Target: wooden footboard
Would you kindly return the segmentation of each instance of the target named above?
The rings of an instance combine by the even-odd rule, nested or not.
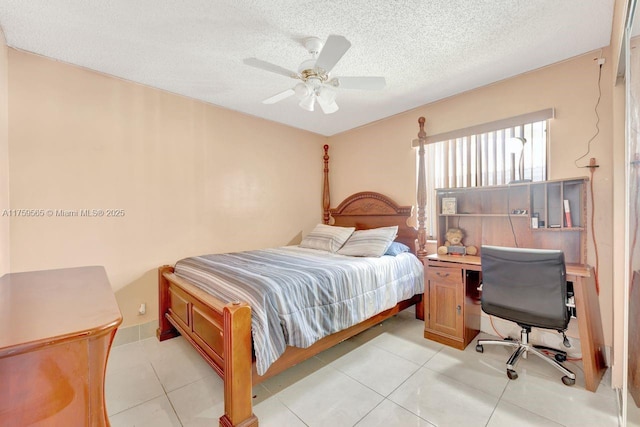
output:
[[[252,353],[251,330],[251,309],[246,303],[236,302],[225,304],[203,291],[175,275],[171,266],[163,266],[158,269],[159,291],[159,327],[157,331],[158,340],[162,341],[180,334],[197,350],[204,359],[224,379],[225,414],[220,418],[219,425],[227,427],[236,426],[249,427],[258,425],[257,417],[252,413]]]
[[[416,304],[416,316],[424,317],[418,312],[423,310],[422,295],[417,295],[357,325],[326,337],[307,348],[288,347],[284,354],[261,376],[257,375],[252,355],[251,326],[251,309],[246,303],[238,302],[225,304],[173,273],[173,267],[164,265],[158,269],[159,301],[159,326],[156,337],[161,341],[174,337],[180,334],[192,345],[224,381],[225,414],[220,418],[220,426],[258,426],[258,421],[252,410],[252,386],[297,364],[395,315],[406,308]]]

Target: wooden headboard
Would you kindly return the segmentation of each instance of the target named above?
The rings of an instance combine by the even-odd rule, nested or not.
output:
[[[392,200],[386,196],[375,192],[359,192],[348,197],[336,208],[330,210],[330,214],[334,221],[333,225],[340,226],[356,227],[359,230],[398,225],[398,236],[395,240],[407,244],[415,253],[416,249],[417,230],[414,227],[407,225],[407,220],[412,217],[413,206],[399,206]]]

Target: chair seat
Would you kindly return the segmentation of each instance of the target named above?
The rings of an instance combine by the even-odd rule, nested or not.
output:
[[[482,309],[485,313],[507,320],[512,321],[522,326],[526,326],[539,328],[550,329],[559,331],[566,330],[567,326],[567,316],[568,308],[557,310],[555,316],[548,315],[543,317],[538,312],[530,312],[522,310],[518,310],[508,306],[482,301]]]

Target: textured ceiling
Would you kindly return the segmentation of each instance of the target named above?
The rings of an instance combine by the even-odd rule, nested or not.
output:
[[[0,0],[0,25],[10,46],[259,117],[329,136],[456,94],[609,45],[611,31],[614,0],[395,0],[308,1],[288,0]],[[324,40],[331,34],[343,35],[353,44],[333,70],[332,76],[384,76],[388,85],[380,92],[338,89],[337,102],[341,109],[326,116],[317,108],[313,113],[300,109],[294,96],[273,105],[264,105],[260,101],[296,85],[296,80],[250,67],[242,59],[254,57],[294,70],[309,56],[301,41],[315,35]]]

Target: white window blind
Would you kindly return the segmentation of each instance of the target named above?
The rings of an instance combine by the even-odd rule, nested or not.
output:
[[[433,236],[436,232],[436,188],[476,187],[507,184],[515,180],[543,181],[547,179],[547,160],[548,146],[547,129],[548,119],[553,117],[553,109],[533,113],[442,134],[427,137],[427,144],[425,148],[425,166],[427,186],[427,210],[428,214],[426,223],[427,233]],[[520,158],[521,154],[524,165],[524,177],[520,176]],[[524,145],[520,138],[527,140]]]

